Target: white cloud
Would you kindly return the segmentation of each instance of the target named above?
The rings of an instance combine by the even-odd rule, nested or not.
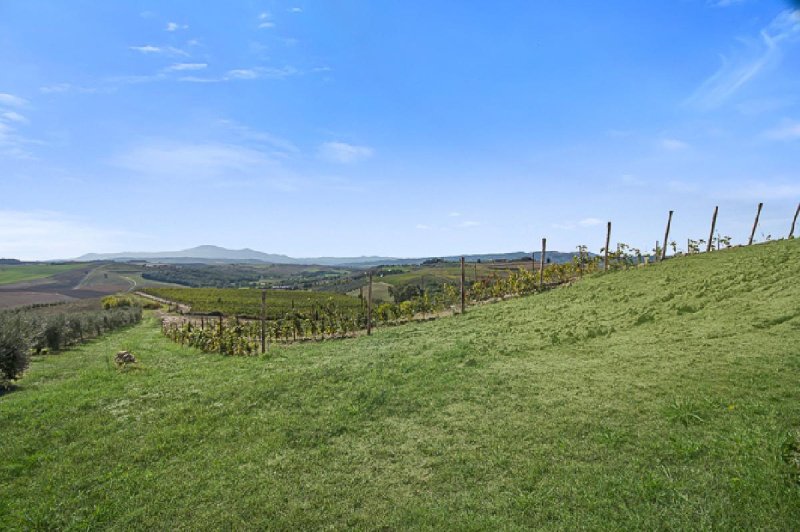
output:
[[[303,12],[303,9],[299,7],[293,7],[289,9],[289,12],[295,13],[299,13]]]
[[[659,144],[662,148],[668,151],[677,151],[685,149],[689,146],[686,142],[677,139],[671,138],[665,138],[660,141]]]
[[[142,53],[160,53],[162,50],[158,47],[150,45],[145,45],[141,46],[130,46],[129,48],[132,50],[138,51]]]
[[[8,111],[0,114],[0,118],[10,122],[14,122],[22,124],[26,124],[29,123],[28,119],[24,116],[16,112],[12,111]]]
[[[206,69],[208,65],[205,63],[178,63],[170,66],[164,69],[166,71],[194,71]]]
[[[188,76],[179,78],[180,81],[199,83],[217,83],[231,81],[236,81],[266,79],[285,79],[300,72],[293,67],[288,66],[281,68],[255,67],[254,68],[238,69],[229,70],[222,77],[210,77]]]
[[[165,28],[166,31],[170,32],[174,32],[178,30],[183,30],[188,29],[189,25],[181,25],[177,23],[173,22],[168,22]]]
[[[300,151],[295,144],[290,141],[269,133],[253,129],[230,120],[220,120],[219,125],[223,126],[226,130],[235,134],[239,139],[260,144],[266,144],[286,154],[296,154]]]
[[[274,22],[271,19],[271,14],[267,12],[263,12],[259,14],[258,18],[260,22],[257,28],[264,29],[274,28],[275,26]]]
[[[457,225],[462,228],[476,227],[481,225],[481,223],[477,221],[464,221]]]
[[[744,3],[745,0],[709,0],[709,4],[715,7],[729,7],[735,5]]]
[[[3,105],[13,107],[22,107],[27,104],[27,100],[17,96],[7,93],[0,93],[0,105]]]
[[[462,213],[454,211],[448,214],[449,217],[460,217]]]
[[[259,76],[257,69],[235,69],[227,71],[227,76],[231,79],[257,79]]]
[[[95,93],[100,91],[98,89],[85,87],[76,86],[69,83],[60,83],[41,87],[40,86],[39,91],[44,94],[50,94],[71,92],[82,93]]]
[[[416,229],[421,230],[429,230],[430,228],[430,226],[425,224],[417,224],[415,227]]]
[[[41,142],[28,138],[18,133],[16,126],[27,124],[27,119],[21,115],[12,111],[4,113],[0,116],[0,155],[7,157],[12,157],[18,159],[31,159],[32,155],[28,148],[32,145],[41,144]]]
[[[601,225],[604,223],[601,219],[591,217],[583,219],[576,223],[572,221],[558,222],[550,224],[553,228],[561,230],[574,230],[578,227],[593,227]]]
[[[0,249],[3,257],[17,258],[25,260],[37,260],[60,259],[74,257],[85,253],[115,246],[121,236],[131,236],[132,233],[99,228],[87,224],[79,220],[57,212],[45,211],[22,211],[0,210]]]
[[[342,142],[327,142],[320,145],[319,154],[322,158],[332,162],[347,164],[354,163],[370,158],[374,153],[372,147],[353,145]]]
[[[294,189],[297,180],[281,166],[280,162],[261,150],[229,143],[209,142],[188,143],[157,139],[153,139],[145,143],[134,146],[112,158],[111,164],[130,172],[135,177],[168,182],[183,181],[210,184],[265,184],[285,190]]]
[[[781,141],[796,140],[800,139],[800,122],[790,121],[785,121],[783,124],[775,128],[765,132],[764,135],[767,139]]]
[[[787,10],[781,13],[762,29],[758,38],[742,40],[746,48],[737,51],[732,57],[722,57],[722,66],[710,77],[684,102],[697,108],[709,109],[717,107],[725,102],[741,88],[750,82],[768,68],[777,65],[781,58],[780,48],[784,42],[796,41],[800,34],[800,11]]]
[[[130,46],[129,49],[145,54],[159,54],[177,56],[188,56],[188,53],[180,49],[170,46],[162,47],[151,45],[144,45],[140,46]]]
[[[603,220],[597,218],[593,218],[589,217],[591,218],[586,218],[578,222],[578,226],[579,225],[583,227],[591,227],[601,225],[603,224]]]

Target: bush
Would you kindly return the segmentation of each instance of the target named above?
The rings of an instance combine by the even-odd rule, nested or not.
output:
[[[138,306],[123,305],[108,310],[74,311],[65,306],[63,311],[54,313],[47,309],[20,309],[0,312],[0,389],[8,388],[12,380],[17,379],[27,367],[31,350],[38,354],[57,351],[100,335],[111,330],[139,322],[142,317],[142,309]]]
[[[103,308],[107,310],[115,308],[124,307],[130,307],[134,305],[132,298],[121,296],[111,296],[107,296],[102,299],[102,304]]]
[[[22,316],[0,313],[0,389],[7,389],[13,380],[17,379],[28,366],[29,362],[29,350],[30,346],[28,325]]]

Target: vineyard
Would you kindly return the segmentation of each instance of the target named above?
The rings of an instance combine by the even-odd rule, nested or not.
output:
[[[461,297],[458,284],[445,282],[435,291],[423,290],[420,294],[398,303],[384,302],[373,306],[360,299],[347,296],[333,296],[327,293],[267,290],[263,328],[261,322],[256,320],[261,314],[261,290],[247,289],[184,289],[162,288],[145,290],[148,294],[170,301],[191,305],[193,317],[168,317],[162,320],[162,332],[173,341],[209,352],[231,355],[253,355],[263,351],[270,342],[287,343],[301,341],[351,337],[363,330],[378,326],[395,325],[457,312]],[[578,277],[598,271],[599,258],[580,252],[572,263],[552,264],[538,272],[524,269],[496,273],[465,286],[463,294],[465,305],[531,294],[566,283]],[[614,269],[638,265],[630,257],[614,255]]]
[[[259,318],[261,314],[261,290],[256,289],[214,288],[148,288],[144,292],[163,299],[189,305],[195,314],[219,314],[244,318]],[[266,319],[279,319],[291,313],[313,314],[320,307],[333,305],[342,310],[357,311],[361,305],[360,299],[340,294],[293,290],[267,290]]]

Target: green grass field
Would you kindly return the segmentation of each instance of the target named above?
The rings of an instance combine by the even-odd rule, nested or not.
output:
[[[4,285],[44,278],[63,272],[86,267],[86,263],[54,264],[48,264],[43,263],[39,264],[0,265],[0,285]]]
[[[389,291],[390,284],[378,281],[373,281],[373,289],[372,296],[374,302],[393,302],[394,300]],[[346,293],[349,296],[358,298],[362,288],[357,288]],[[368,293],[367,285],[363,285],[363,292],[365,299]]]
[[[3,455],[0,459],[0,529],[271,529],[346,528],[369,529],[795,529],[800,521],[800,281],[800,241],[784,241],[672,260],[652,267],[593,276],[575,285],[524,298],[473,308],[464,316],[380,329],[371,337],[279,348],[263,358],[230,358],[184,349],[161,336],[155,319],[60,355],[36,359],[17,390],[0,398]],[[118,349],[131,349],[140,361],[134,369],[118,372],[108,360]]]

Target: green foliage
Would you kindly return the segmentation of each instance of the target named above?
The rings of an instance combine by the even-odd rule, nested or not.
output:
[[[28,366],[30,341],[29,334],[29,325],[21,314],[2,312],[0,316],[0,390],[8,388],[13,380],[17,379]]]
[[[103,308],[107,310],[109,309],[121,307],[130,307],[134,305],[134,300],[130,297],[113,295],[104,297],[101,301]]]
[[[261,290],[256,289],[178,288],[147,288],[145,292],[157,297],[190,305],[193,313],[207,314],[216,313],[226,315],[255,318],[259,318],[261,311]],[[306,316],[317,312],[319,308],[333,304],[340,308],[356,312],[361,306],[360,299],[340,294],[293,290],[267,290],[267,318],[278,319],[293,311],[301,312]]]
[[[68,304],[51,308],[35,308],[11,310],[0,312],[0,337],[14,339],[15,345],[23,345],[37,354],[58,351],[96,337],[113,330],[139,322],[142,317],[142,309],[138,306],[124,306],[103,310],[73,310]],[[22,337],[22,343],[18,342]]]

